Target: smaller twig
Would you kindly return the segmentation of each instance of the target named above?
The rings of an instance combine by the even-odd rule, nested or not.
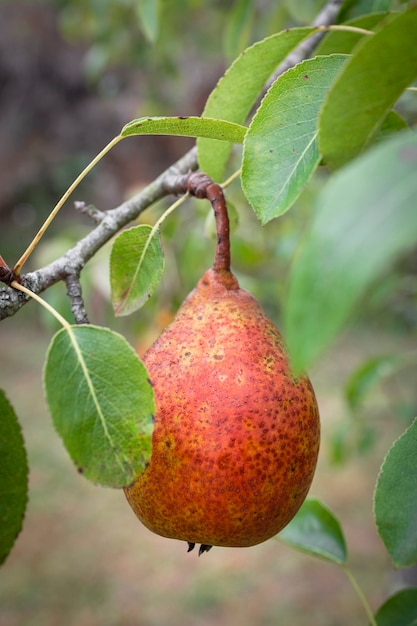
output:
[[[87,204],[86,202],[82,201],[75,201],[74,206],[75,210],[82,214],[87,215],[91,220],[97,224],[101,222],[105,216],[105,212],[101,211],[91,204]]]
[[[71,302],[71,308],[74,318],[76,324],[88,324],[89,321],[83,298],[82,293],[82,289],[79,276],[74,274],[71,274],[65,277],[65,281],[67,288],[67,294]]]

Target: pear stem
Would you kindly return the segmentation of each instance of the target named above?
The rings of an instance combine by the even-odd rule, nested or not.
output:
[[[214,271],[221,271],[223,270],[230,271],[231,260],[230,251],[230,226],[226,203],[223,191],[220,185],[213,183],[207,187],[206,193],[207,198],[211,203],[213,208],[215,220],[217,237],[215,255],[213,266]]]
[[[231,260],[230,249],[230,226],[226,202],[223,191],[222,186],[216,183],[206,174],[202,172],[192,172],[176,179],[175,191],[182,192],[188,191],[191,195],[201,199],[205,198],[209,200],[213,208],[215,220],[217,240],[213,269],[218,272],[221,271],[230,271]]]

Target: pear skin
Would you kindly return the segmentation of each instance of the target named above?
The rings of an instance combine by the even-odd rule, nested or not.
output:
[[[212,546],[244,547],[258,544],[277,534],[294,516],[308,493],[316,468],[320,436],[319,410],[309,378],[292,374],[282,337],[255,299],[246,291],[240,288],[237,280],[228,269],[209,269],[182,305],[173,321],[144,355],[144,359],[155,393],[156,411],[150,464],[133,484],[125,489],[127,499],[137,516],[148,529],[162,536],[200,544],[207,550]]]

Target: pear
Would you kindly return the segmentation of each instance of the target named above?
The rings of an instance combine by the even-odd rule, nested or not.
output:
[[[292,371],[281,334],[252,295],[240,287],[229,267],[229,259],[217,255],[213,269],[209,269],[183,303],[172,322],[142,357],[154,388],[156,407],[151,459],[146,469],[124,493],[135,514],[147,528],[161,536],[187,541],[190,549],[201,543],[200,554],[212,546],[241,547],[256,545],[276,535],[294,516],[306,497],[314,475],[318,456],[320,435],[319,411],[313,389],[307,375],[295,376]]]

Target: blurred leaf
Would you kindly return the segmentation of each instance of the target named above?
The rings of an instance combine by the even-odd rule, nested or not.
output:
[[[317,121],[321,106],[330,86],[348,58],[344,55],[332,55],[328,57],[318,57],[304,61],[284,73],[273,85],[263,100],[248,130],[244,144],[242,172],[242,183],[245,194],[258,217],[263,224],[287,211],[299,195],[320,162],[321,157],[319,153],[317,141]]]
[[[63,328],[53,337],[48,351],[44,374],[45,387],[48,404],[55,426],[78,470],[90,480],[106,486],[121,487],[128,485],[144,470],[151,454],[152,416],[154,412],[153,392],[146,369],[134,351],[122,336],[107,329],[88,325]]]
[[[226,58],[232,61],[247,45],[250,33],[250,28],[254,10],[254,0],[238,0],[235,4],[228,16],[224,37],[224,48]]]
[[[3,390],[0,389],[0,423],[1,427],[0,450],[0,565],[4,562],[10,552],[21,529],[26,508],[28,493],[28,468],[26,452],[20,426],[16,415]]]
[[[400,354],[396,355],[386,355],[374,357],[367,360],[358,367],[350,376],[345,387],[345,396],[349,406],[352,410],[356,410],[364,400],[371,387],[372,387],[383,379],[393,375],[394,373],[410,364],[410,356],[405,354]]]
[[[209,96],[203,112],[203,117],[214,118],[218,117],[238,123],[244,123],[256,101],[259,97],[265,84],[276,68],[298,44],[314,32],[314,28],[301,28],[283,31],[256,43],[244,51],[229,68]],[[226,144],[220,144],[204,139],[198,139],[197,143],[200,168],[215,180],[221,180],[223,175],[226,162],[230,154],[231,146]]]
[[[362,16],[372,13],[378,12],[389,11],[394,4],[394,0],[345,0],[339,15],[339,21],[344,21]]]
[[[333,464],[345,464],[351,455],[351,438],[353,427],[352,420],[347,418],[342,418],[337,421],[332,429],[329,439],[329,453],[330,459]]]
[[[375,616],[378,626],[417,626],[417,588],[408,588],[399,591],[391,597],[380,607]]]
[[[417,419],[394,444],[388,453],[382,465],[375,489],[374,500],[375,519],[378,532],[388,552],[393,563],[397,567],[408,567],[417,563],[417,426]]]
[[[326,34],[315,50],[315,55],[326,55],[336,53],[351,54],[358,42],[369,36],[361,33],[337,30],[339,31],[331,31]],[[362,28],[368,30],[374,30],[380,24],[388,23],[396,15],[383,12],[373,13],[349,20],[342,25],[353,26],[357,28]]]
[[[142,28],[148,40],[153,43],[157,38],[159,26],[158,14],[159,6],[159,0],[136,0],[135,5]]]
[[[164,267],[164,258],[161,246],[159,231],[147,225],[140,225],[121,232],[113,242],[110,260],[110,276],[112,305],[116,316],[128,315],[140,308],[153,293],[163,273]]]
[[[275,538],[299,550],[337,564],[344,564],[347,558],[346,543],[339,521],[322,503],[314,499],[306,499],[294,518]]]
[[[294,261],[290,275],[287,297],[284,304],[284,317],[287,340],[295,369],[303,370],[311,365],[352,315],[355,307],[376,279],[400,256],[416,243],[417,235],[417,213],[415,209],[415,198],[417,194],[417,134],[406,131],[378,145],[333,176],[317,198],[318,209]]]
[[[217,119],[186,116],[183,117],[167,117],[139,118],[130,122],[124,126],[120,134],[123,137],[143,134],[168,135],[172,135],[192,137],[208,137],[212,139],[225,141],[242,144],[247,128],[239,124],[223,120]]]
[[[299,23],[309,23],[313,21],[326,2],[326,0],[285,0],[285,4],[291,17]]]
[[[329,440],[329,457],[331,463],[339,465],[345,464],[357,455],[367,455],[375,444],[377,433],[373,425],[364,420],[353,419],[352,417],[347,417],[339,420],[335,424],[332,430]]]
[[[354,54],[342,70],[329,93],[320,115],[319,134],[319,146],[325,162],[331,169],[339,167],[360,153],[376,134],[388,113],[404,90],[417,76],[417,5],[394,18],[379,31],[360,42],[355,49]]]

